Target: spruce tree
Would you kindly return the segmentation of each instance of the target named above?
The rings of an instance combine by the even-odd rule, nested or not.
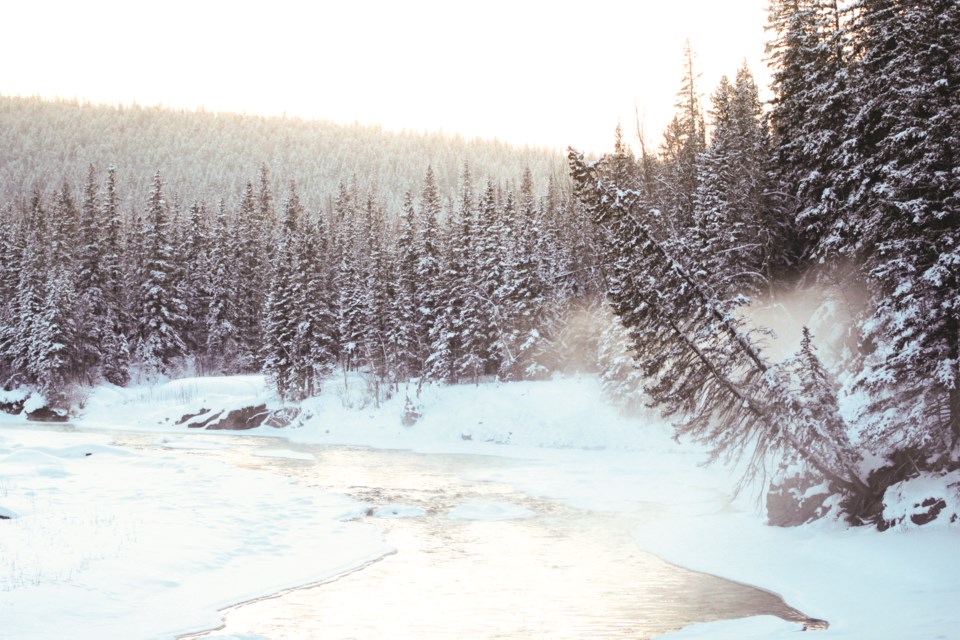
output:
[[[705,126],[697,84],[698,75],[695,70],[693,50],[688,40],[684,48],[684,75],[680,91],[677,95],[676,114],[666,128],[660,154],[661,158],[660,184],[656,194],[662,217],[658,222],[664,234],[674,245],[682,246],[693,224],[694,208],[694,199],[698,178],[698,167],[700,155],[706,148]]]
[[[235,286],[237,358],[236,363],[238,371],[250,371],[258,369],[261,358],[265,300],[269,286],[270,267],[266,257],[267,235],[262,216],[269,214],[269,193],[262,184],[260,198],[267,203],[260,206],[252,182],[247,182],[240,201],[232,228],[232,235],[229,243],[223,246],[224,256],[217,256],[217,260],[227,260],[234,270]]]
[[[396,344],[400,379],[418,376],[422,369],[421,355],[423,342],[426,336],[421,330],[420,311],[422,304],[420,299],[421,289],[418,282],[418,268],[422,259],[418,253],[421,246],[418,224],[419,220],[415,207],[412,193],[407,192],[401,213],[399,235],[396,242],[397,262],[395,290],[397,294],[394,313],[395,319],[395,334],[392,341]]]
[[[570,163],[578,195],[599,223],[609,229],[616,252],[614,270],[618,273],[608,294],[614,309],[631,336],[640,372],[648,381],[646,390],[652,404],[676,422],[677,435],[692,437],[713,447],[713,456],[748,460],[746,478],[765,473],[770,463],[787,456],[797,456],[832,484],[836,490],[857,498],[872,509],[878,507],[877,496],[859,474],[860,456],[845,437],[845,428],[814,428],[792,408],[805,402],[803,389],[792,387],[783,369],[769,364],[739,320],[699,277],[703,270],[694,257],[672,254],[668,245],[657,238],[648,220],[649,209],[642,192],[621,188],[605,174],[605,159],[588,165],[579,153],[570,150]]]
[[[847,126],[844,176],[847,195],[845,215],[825,242],[827,249],[855,259],[871,291],[871,314],[861,328],[865,361],[858,385],[871,392],[873,401],[865,416],[869,436],[887,446],[916,446],[936,458],[958,450],[960,446],[960,235],[960,176],[957,170],[960,132],[960,5],[948,0],[919,3],[902,0],[863,0],[859,5],[857,87],[858,110]]]
[[[546,316],[548,286],[545,277],[543,264],[549,257],[541,252],[539,247],[542,221],[541,210],[536,203],[531,172],[525,169],[522,177],[519,201],[515,215],[510,216],[511,250],[507,258],[506,271],[501,296],[506,318],[505,339],[507,343],[505,350],[510,356],[501,365],[501,376],[506,379],[536,379],[545,376],[547,372],[541,357],[549,344]],[[506,207],[509,213],[513,207]]]
[[[147,205],[146,217],[144,223],[144,261],[140,292],[141,309],[138,319],[138,327],[136,356],[146,376],[173,374],[180,358],[186,353],[186,346],[182,336],[185,307],[175,287],[177,271],[171,239],[172,235],[160,172],[156,171]]]
[[[773,98],[770,119],[774,152],[780,215],[795,222],[800,235],[792,252],[809,258],[837,216],[838,197],[833,188],[833,178],[837,169],[838,150],[844,142],[842,131],[843,124],[851,114],[848,55],[848,33],[843,24],[836,0],[773,0],[770,5],[769,28],[774,38],[767,44],[767,52],[773,71],[772,84]]]
[[[438,309],[430,335],[431,353],[427,360],[430,378],[447,382],[457,382],[464,371],[463,331],[461,323],[464,316],[463,309],[470,294],[470,281],[473,245],[471,241],[474,231],[474,193],[469,166],[464,166],[460,194],[456,215],[449,221],[445,245],[444,268],[440,278],[443,303]],[[467,364],[468,369],[477,362]]]
[[[757,88],[748,69],[744,67],[738,72],[735,85],[723,76],[713,98],[712,120],[713,132],[710,144],[699,160],[697,188],[695,194],[695,229],[691,235],[713,287],[723,295],[756,294],[772,285],[775,277],[783,272],[784,233],[769,212],[772,208],[770,180],[771,156]]]
[[[462,284],[461,302],[457,324],[461,354],[456,366],[459,376],[478,383],[480,376],[497,371],[500,355],[496,350],[502,323],[499,298],[502,281],[503,260],[500,253],[501,243],[501,232],[500,215],[492,182],[488,181],[478,207],[470,216],[471,223],[469,227],[464,227],[470,260],[463,265],[464,280]]]
[[[108,334],[112,329],[108,316],[105,288],[106,277],[103,268],[104,253],[101,243],[103,238],[101,205],[99,198],[99,187],[96,180],[94,168],[90,166],[84,188],[78,233],[77,268],[75,287],[78,305],[76,312],[76,361],[88,383],[97,379],[102,358],[102,350]]]
[[[122,221],[116,189],[116,170],[111,166],[108,170],[101,213],[102,220],[99,226],[102,234],[100,245],[102,249],[100,260],[104,309],[102,343],[100,352],[102,372],[103,377],[109,382],[118,385],[125,385],[129,380],[130,354],[126,328],[129,324],[128,318],[129,304],[125,296],[122,247]]]
[[[327,266],[324,255],[330,248],[321,222],[318,220],[311,224],[306,224],[296,241],[297,260],[295,277],[299,280],[295,292],[295,312],[299,315],[293,349],[296,358],[295,383],[300,397],[310,397],[320,392],[322,382],[335,370],[337,353],[335,327],[336,320],[332,307],[332,291],[328,288]],[[293,192],[291,198],[297,195]]]
[[[201,368],[206,355],[207,333],[206,317],[210,303],[209,231],[207,227],[207,217],[205,204],[195,202],[190,209],[183,227],[182,234],[177,252],[177,258],[180,264],[177,293],[184,306],[182,333],[187,352],[200,358]]]
[[[251,360],[242,341],[241,327],[245,325],[239,315],[241,308],[239,301],[238,290],[242,285],[243,274],[234,273],[239,257],[233,244],[234,236],[224,202],[220,202],[212,230],[206,264],[209,271],[206,284],[208,288],[207,307],[203,316],[205,343],[209,370],[228,374],[245,371]]]
[[[417,242],[415,253],[418,257],[414,277],[416,285],[416,299],[418,304],[415,320],[417,328],[418,344],[417,360],[420,364],[420,375],[426,373],[427,361],[431,353],[431,336],[436,333],[435,327],[444,304],[444,289],[442,279],[444,249],[442,245],[440,217],[442,210],[439,194],[432,169],[428,166],[420,197]]]

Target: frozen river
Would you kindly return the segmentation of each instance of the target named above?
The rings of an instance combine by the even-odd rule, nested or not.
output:
[[[225,625],[207,636],[260,636],[273,639],[295,638],[467,637],[476,638],[648,638],[692,623],[767,614],[801,622],[805,617],[769,592],[673,566],[639,549],[629,533],[651,515],[584,511],[520,493],[507,484],[486,480],[525,462],[490,456],[444,455],[345,447],[288,445],[268,438],[230,437],[230,448],[182,448],[183,456],[212,456],[236,466],[281,474],[323,493],[343,493],[370,506],[362,520],[380,528],[395,553],[337,579],[236,606],[224,611]],[[117,433],[116,443],[140,449],[161,446],[143,436]]]

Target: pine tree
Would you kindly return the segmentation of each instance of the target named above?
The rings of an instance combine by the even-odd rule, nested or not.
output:
[[[499,332],[503,329],[499,298],[502,281],[503,260],[500,253],[501,243],[501,233],[500,215],[492,182],[488,181],[476,212],[470,216],[471,224],[464,227],[470,260],[463,265],[464,280],[457,324],[462,355],[456,365],[458,374],[476,383],[482,375],[497,371],[500,354],[496,352]]]
[[[77,351],[78,339],[74,314],[76,301],[71,272],[55,268],[49,272],[46,285],[46,297],[41,316],[37,318],[33,328],[35,349],[33,366],[37,384],[50,406],[66,408],[69,385],[76,380],[80,372]]]
[[[897,0],[864,0],[859,4],[858,45],[861,53],[856,74],[857,116],[850,120],[845,136],[851,141],[844,149],[844,174],[847,196],[845,215],[824,243],[830,250],[855,259],[871,290],[872,314],[863,326],[862,342],[867,353],[859,384],[872,393],[873,403],[867,410],[868,435],[886,446],[916,446],[936,457],[960,450],[960,276],[960,174],[957,170],[960,130],[960,6],[949,0],[920,3]]]
[[[540,211],[536,204],[531,172],[527,169],[522,176],[519,202],[515,217],[511,217],[508,227],[512,241],[506,245],[511,249],[508,257],[504,282],[500,297],[503,301],[505,319],[505,358],[501,367],[501,376],[507,379],[535,379],[543,377],[547,372],[541,358],[549,343],[546,324],[546,300],[547,288],[542,263],[546,258],[539,250],[542,221]],[[513,207],[506,207],[506,211],[511,212]]]
[[[206,324],[206,317],[210,304],[209,232],[207,226],[205,205],[196,201],[190,208],[176,254],[180,265],[177,287],[177,295],[184,305],[184,314],[181,334],[184,341],[187,353],[200,357],[201,363],[205,358],[204,349],[207,343]]]
[[[444,269],[440,278],[443,303],[438,309],[430,335],[431,352],[428,361],[429,374],[431,378],[448,382],[458,382],[463,370],[464,354],[462,343],[463,336],[461,324],[463,308],[470,293],[470,280],[473,249],[471,239],[474,232],[474,194],[469,166],[464,166],[457,213],[447,227],[448,236],[445,244]]]
[[[101,244],[103,233],[101,229],[102,214],[94,168],[90,166],[84,190],[78,234],[78,240],[76,289],[78,306],[76,313],[76,359],[82,375],[91,383],[97,378],[102,357],[102,348],[111,327],[108,322],[105,289],[105,275],[103,269],[103,251]]]
[[[15,304],[17,293],[18,274],[23,257],[19,239],[22,228],[22,222],[17,216],[12,206],[8,204],[2,215],[7,224],[0,225],[0,387],[5,389],[15,372],[12,365],[10,348],[16,334],[16,326],[19,322],[16,312]]]
[[[239,302],[238,290],[242,285],[242,276],[233,272],[240,259],[233,242],[234,237],[226,210],[225,203],[221,200],[211,234],[207,261],[209,294],[203,319],[204,325],[205,346],[210,370],[229,374],[246,370],[251,358],[243,351]]]
[[[16,320],[5,332],[5,352],[13,373],[7,384],[25,384],[37,382],[38,356],[37,328],[45,308],[47,295],[46,288],[48,269],[48,220],[41,193],[35,189],[30,202],[29,208],[20,225],[18,251],[21,261],[17,275],[16,293],[10,302],[11,309],[9,317]]]
[[[431,353],[431,336],[437,333],[435,329],[444,301],[444,288],[441,278],[444,271],[440,221],[442,211],[440,199],[432,168],[428,167],[420,197],[417,242],[415,253],[418,257],[414,277],[416,285],[416,300],[418,305],[415,321],[417,325],[419,376],[426,372],[427,361]]]
[[[770,119],[776,164],[777,191],[781,194],[780,207],[782,217],[794,220],[800,233],[799,242],[793,253],[809,257],[837,215],[837,195],[833,190],[833,177],[837,169],[837,153],[843,143],[842,126],[851,113],[851,89],[848,83],[848,33],[843,26],[836,0],[773,0],[770,5],[769,30],[775,35],[766,48],[773,69],[772,90],[774,94]]]
[[[418,251],[421,245],[419,238],[418,218],[412,193],[408,192],[405,197],[400,220],[400,234],[396,241],[397,263],[395,290],[397,294],[394,313],[395,319],[394,327],[395,333],[391,340],[396,344],[399,370],[397,375],[402,379],[419,376],[422,368],[421,354],[423,341],[425,337],[421,330],[420,317],[420,310],[422,306],[420,299],[421,288],[418,284],[418,267],[421,261]]]
[[[361,238],[368,257],[364,264],[366,268],[361,274],[363,285],[362,295],[363,323],[361,328],[363,357],[373,376],[376,386],[375,399],[379,401],[381,388],[387,393],[391,385],[396,385],[396,346],[392,339],[396,334],[393,324],[392,312],[395,307],[394,275],[393,257],[386,242],[384,211],[372,191],[366,201]]]
[[[705,126],[696,82],[698,77],[694,68],[694,55],[689,40],[684,47],[684,75],[681,90],[677,95],[676,114],[665,130],[661,153],[661,181],[656,196],[663,217],[658,224],[662,227],[662,233],[678,246],[683,244],[693,224],[694,208],[694,195],[697,187],[699,157],[706,147]]]
[[[102,374],[108,382],[123,386],[129,381],[130,353],[125,328],[128,324],[128,303],[124,294],[124,284],[122,242],[122,222],[116,190],[116,170],[111,166],[108,171],[101,214],[102,220],[99,226],[102,234],[100,241],[101,250],[100,261],[104,307],[102,342],[100,351]]]
[[[735,85],[723,77],[713,97],[713,133],[710,144],[699,160],[697,188],[695,194],[695,246],[714,289],[725,296],[740,294],[753,295],[772,285],[775,276],[783,272],[784,232],[770,214],[772,186],[768,178],[771,167],[771,156],[757,88],[748,69],[744,66],[738,72]]]
[[[345,183],[341,183],[334,210],[335,222],[339,228],[337,253],[335,257],[339,258],[336,269],[335,284],[337,295],[335,310],[337,321],[337,333],[339,337],[341,365],[345,373],[354,370],[362,360],[363,331],[365,312],[363,299],[364,289],[363,273],[366,269],[365,263],[368,255],[362,247],[355,190],[349,189]]]
[[[138,321],[137,359],[147,375],[169,375],[173,373],[178,360],[186,353],[186,347],[182,335],[185,307],[175,288],[176,268],[171,241],[171,232],[166,203],[163,196],[160,172],[156,171],[149,197],[144,228],[144,270],[140,286],[142,307]]]
[[[582,156],[570,150],[570,161],[578,196],[593,213],[596,221],[609,229],[618,252],[614,269],[619,273],[609,293],[614,310],[630,334],[651,403],[668,417],[677,418],[676,431],[711,445],[714,457],[748,458],[747,477],[763,473],[771,460],[796,455],[818,472],[839,491],[857,497],[874,509],[878,503],[872,490],[858,474],[859,453],[833,429],[810,429],[810,424],[792,413],[793,401],[802,402],[802,391],[787,386],[782,370],[768,364],[738,320],[697,277],[702,270],[693,257],[672,255],[665,244],[657,239],[647,219],[642,193],[621,188],[604,175],[604,159],[595,164],[584,163]]]
[[[237,345],[236,366],[239,371],[250,371],[258,369],[261,361],[261,354],[266,290],[270,289],[268,279],[265,275],[271,272],[266,256],[266,225],[261,217],[270,213],[270,199],[268,185],[261,182],[260,206],[251,181],[246,183],[233,226],[231,242],[223,247],[227,254],[217,259],[229,261],[235,271],[236,335]]]
[[[300,281],[296,291],[295,307],[299,317],[293,349],[297,363],[295,378],[300,397],[310,397],[320,392],[322,382],[335,370],[337,356],[335,328],[336,320],[332,307],[332,292],[327,286],[327,266],[323,255],[329,250],[328,239],[324,231],[320,220],[304,229],[297,240],[296,278]],[[291,200],[297,195],[293,191]]]
[[[299,320],[299,311],[296,305],[300,296],[298,274],[297,238],[302,226],[302,208],[296,193],[295,186],[291,185],[291,193],[284,205],[284,218],[280,233],[280,240],[274,256],[271,280],[264,316],[263,370],[276,389],[279,396],[284,399],[302,400],[301,389],[298,380],[299,355],[296,343]]]

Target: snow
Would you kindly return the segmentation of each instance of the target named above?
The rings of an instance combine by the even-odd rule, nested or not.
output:
[[[960,470],[941,476],[929,473],[922,473],[918,477],[898,483],[890,487],[886,492],[883,516],[885,520],[901,522],[906,527],[911,525],[911,516],[923,514],[932,500],[942,500],[943,508],[939,518],[925,525],[929,528],[950,526],[950,520],[960,519]]]
[[[491,501],[472,501],[463,504],[449,511],[447,517],[453,520],[478,521],[492,521],[515,520],[531,518],[537,515],[533,511],[524,507],[507,502]]]
[[[197,437],[197,431],[175,424],[183,414],[263,403],[276,408],[261,376],[179,380],[151,387],[99,387],[90,395],[76,431],[38,431],[0,423],[0,513],[17,514],[14,520],[0,520],[0,618],[15,637],[169,637],[174,633],[218,624],[217,608],[342,573],[390,552],[377,529],[348,519],[367,513],[371,506],[304,487],[275,475],[231,467],[202,456],[184,457],[178,448],[229,447],[231,435]],[[365,381],[357,377],[330,383],[321,396],[302,403],[300,416],[287,428],[261,427],[242,435],[285,436],[291,445],[261,449],[260,454],[295,461],[309,460],[297,444],[338,444],[510,457],[515,463],[496,466],[469,479],[507,484],[528,495],[560,501],[574,508],[625,513],[638,522],[632,533],[639,547],[677,565],[718,575],[776,592],[805,614],[830,622],[817,638],[950,638],[960,626],[960,526],[945,517],[923,527],[905,521],[885,532],[826,520],[793,529],[766,526],[753,491],[732,492],[738,476],[722,466],[704,466],[707,454],[695,445],[674,442],[670,427],[654,416],[622,417],[603,400],[598,380],[588,377],[517,383],[424,387],[418,398],[413,385],[378,406],[364,397]],[[678,638],[794,638],[800,625],[772,617],[699,624],[669,635]],[[917,503],[935,493],[954,511],[960,502],[955,474],[945,478],[921,477],[893,488],[888,495],[888,513],[908,517]],[[452,507],[447,517],[486,520],[529,516],[521,504],[473,501]],[[119,449],[90,428],[117,428],[161,433],[161,452]],[[370,512],[377,518],[420,517],[423,510],[404,504],[385,504]],[[403,426],[401,420],[407,395],[424,415],[413,426]]]
[[[387,504],[374,509],[372,513],[373,517],[386,519],[403,518],[416,518],[426,515],[426,511],[421,508],[413,506],[397,504]]]
[[[82,432],[50,431],[4,426],[0,432],[0,513],[17,513],[17,519],[0,521],[0,612],[5,634],[18,638],[164,638],[219,625],[219,608],[346,572],[391,552],[375,528],[347,521],[360,515],[363,506],[346,497],[320,494],[272,474],[231,468],[220,462],[175,454],[138,452],[109,446],[107,435]],[[337,550],[319,554],[316,549]]]
[[[185,416],[198,414],[205,410],[231,410],[268,402],[271,396],[265,386],[263,376],[234,376],[196,377],[169,381],[154,385],[140,385],[123,388],[107,384],[97,387],[86,400],[83,415],[83,426],[88,427],[120,427],[165,432],[181,433],[186,429],[176,424]]]
[[[309,453],[295,451],[287,449],[263,449],[252,453],[253,456],[258,457],[292,460],[311,461],[316,457]]]
[[[24,413],[30,413],[47,406],[47,401],[41,393],[35,391],[29,395],[24,402],[23,409]]]
[[[26,400],[30,393],[26,388],[20,387],[8,391],[0,387],[0,404],[7,404],[14,403]]]
[[[199,450],[216,451],[223,450],[229,447],[228,443],[201,441],[192,438],[188,439],[184,438],[182,439],[160,438],[158,443],[165,448],[177,450]]]

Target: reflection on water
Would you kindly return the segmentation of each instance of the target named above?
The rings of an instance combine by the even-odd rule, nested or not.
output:
[[[767,614],[803,622],[806,618],[769,592],[671,566],[638,549],[628,533],[637,523],[628,516],[579,511],[514,492],[509,486],[465,480],[473,472],[523,463],[491,457],[423,455],[406,452],[334,447],[296,447],[315,456],[314,462],[252,456],[251,452],[277,443],[251,438],[236,438],[237,448],[183,452],[189,455],[217,456],[237,465],[282,473],[321,490],[346,493],[372,505],[398,504],[422,508],[426,516],[400,519],[367,519],[383,529],[386,540],[397,549],[397,553],[333,581],[234,607],[225,612],[225,626],[218,634],[253,634],[273,639],[296,638],[645,638],[699,622]],[[468,501],[509,501],[535,511],[531,519],[492,522],[450,520],[445,512]]]

